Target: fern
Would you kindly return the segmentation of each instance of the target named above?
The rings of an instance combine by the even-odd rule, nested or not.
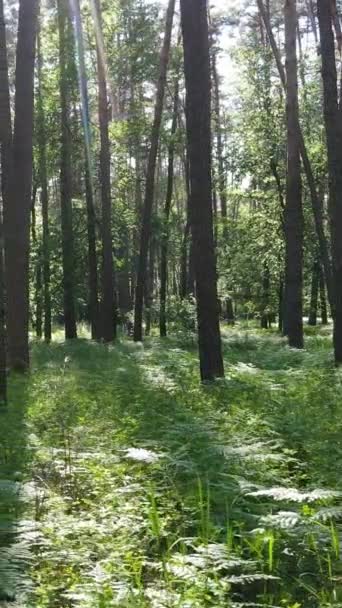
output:
[[[248,493],[249,496],[256,497],[262,497],[271,498],[277,501],[305,503],[318,502],[335,499],[341,497],[342,493],[337,491],[318,489],[306,492],[302,492],[295,488],[277,487],[273,487],[271,488],[262,488]]]

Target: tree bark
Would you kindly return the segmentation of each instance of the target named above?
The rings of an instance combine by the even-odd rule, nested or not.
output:
[[[320,296],[321,320],[321,324],[323,325],[327,325],[328,323],[328,314],[325,289],[324,276],[324,275],[321,269],[320,274],[319,286]]]
[[[212,56],[212,72],[214,88],[214,107],[216,131],[217,149],[218,171],[219,172],[218,179],[219,190],[221,209],[221,214],[224,221],[227,217],[227,198],[224,159],[224,150],[222,134],[221,119],[220,93],[219,78],[217,67],[216,54],[214,49],[213,51]]]
[[[186,92],[186,111],[187,133],[190,167],[190,217],[193,242],[196,288],[200,367],[201,379],[207,382],[224,375],[220,336],[216,268],[213,234],[211,167],[210,85],[210,71],[207,8],[207,0],[181,0],[181,17],[183,37]]]
[[[226,307],[226,318],[228,325],[235,325],[235,316],[234,311],[233,300],[231,296],[227,296],[225,301]]]
[[[89,312],[91,328],[91,335],[92,339],[96,340],[100,338],[99,300],[98,299],[98,271],[96,245],[96,218],[94,204],[94,197],[92,180],[91,180],[89,168],[86,163],[85,172],[86,206],[87,208],[87,230],[88,252],[88,271],[89,293]]]
[[[283,333],[284,325],[284,285],[283,278],[281,278],[279,282],[278,297],[278,328],[279,332]]]
[[[161,254],[160,277],[160,336],[165,338],[167,334],[166,311],[167,274],[169,231],[169,223],[172,200],[173,192],[174,164],[175,142],[175,137],[177,130],[179,95],[179,90],[178,73],[176,79],[174,95],[172,123],[170,137],[170,141],[168,151],[168,165],[167,188],[164,212],[163,225],[163,232],[161,242]]]
[[[23,371],[29,368],[29,345],[28,340],[29,318],[29,261],[30,223],[33,151],[32,147],[33,125],[34,67],[38,6],[38,0],[21,0],[19,7],[18,35],[16,57],[15,96],[15,116],[12,155],[10,166],[7,197],[5,197],[4,216],[6,272],[7,300],[7,325],[9,362],[12,368]]]
[[[40,38],[40,34],[38,34],[38,43],[37,47],[38,61],[38,85],[37,108],[37,132],[38,154],[38,165],[39,181],[41,189],[42,225],[42,254],[43,276],[43,299],[44,321],[44,339],[48,344],[51,340],[52,329],[51,326],[51,305],[50,282],[51,271],[50,270],[50,252],[49,219],[49,207],[47,165],[47,154],[46,125],[44,104],[43,91],[43,77],[42,73],[43,67],[43,59],[41,51]]]
[[[112,342],[116,338],[117,326],[117,307],[115,287],[112,234],[112,208],[110,167],[111,163],[109,133],[109,118],[108,95],[105,64],[101,47],[102,34],[97,36],[97,58],[98,80],[98,106],[100,133],[100,165],[101,199],[102,216],[101,223],[102,251],[102,274],[101,278],[102,294],[102,299],[100,307],[100,322],[101,336],[106,343]],[[102,33],[100,2],[96,0],[97,28]]]
[[[296,31],[297,23],[296,0],[285,0],[285,41],[286,63],[286,79],[287,83],[286,92],[287,138],[287,161],[286,202],[284,215],[285,225],[286,261],[285,276],[284,325],[284,332],[288,337],[290,347],[303,348],[304,344],[303,329],[303,244],[304,222],[303,216],[300,153],[299,134],[298,130],[299,120],[296,42]]]
[[[12,128],[10,104],[10,95],[8,69],[7,51],[6,28],[4,14],[3,0],[0,0],[0,132],[1,154],[1,182],[4,204],[6,206],[6,199],[7,195],[10,166],[10,160],[12,141]]]
[[[91,335],[93,339],[99,339],[99,313],[98,290],[97,251],[96,250],[96,221],[94,203],[94,191],[92,179],[91,140],[91,128],[89,108],[88,83],[85,63],[82,20],[79,0],[71,0],[71,5],[73,10],[75,39],[77,49],[78,61],[79,83],[82,113],[82,117],[85,146],[85,186],[87,217],[88,262],[89,302],[89,308],[91,327]]]
[[[150,243],[148,263],[147,270],[147,274],[145,283],[145,287],[144,300],[146,312],[146,320],[145,335],[149,337],[152,323],[152,311],[154,288],[155,260],[156,256],[156,243],[154,238],[151,238]]]
[[[181,268],[180,295],[182,299],[194,295],[195,291],[194,266],[193,257],[193,246],[191,233],[190,210],[190,176],[189,153],[187,149],[184,162],[186,189],[186,222],[184,230],[182,245]]]
[[[6,333],[6,321],[5,298],[5,278],[4,255],[3,217],[1,212],[0,214],[0,408],[6,406],[7,402],[7,372]],[[0,8],[0,16],[1,14],[1,6]]]
[[[312,270],[312,281],[311,285],[310,306],[308,322],[308,325],[313,326],[317,326],[317,319],[318,299],[320,276],[321,272],[319,260],[315,259]]]
[[[7,51],[6,28],[4,17],[4,13],[3,0],[0,0],[0,134],[1,156],[1,179],[2,207],[0,213],[0,404],[4,407],[7,403],[7,367],[6,338],[6,309],[5,305],[6,299],[5,273],[4,258],[4,239],[3,212],[5,205],[8,205],[8,181],[9,177],[12,139],[12,130],[10,108],[9,80],[8,73]]]
[[[59,53],[60,73],[61,132],[61,150],[60,183],[61,214],[62,234],[63,279],[64,299],[64,315],[65,335],[66,339],[73,339],[77,337],[75,301],[74,267],[75,267],[72,203],[71,151],[72,147],[70,121],[70,55],[72,46],[71,37],[71,24],[66,0],[58,0]]]
[[[35,320],[36,332],[36,336],[39,340],[42,338],[43,320],[43,314],[42,281],[42,252],[40,244],[37,253],[36,272],[35,281],[36,303],[36,316]]]
[[[324,110],[324,114],[328,159],[329,187],[329,208],[331,236],[332,263],[334,287],[334,351],[336,364],[342,364],[342,240],[341,236],[342,232],[342,126],[338,103],[337,71],[336,66],[334,37],[332,23],[331,0],[317,0],[317,7],[321,46]]]
[[[266,262],[263,269],[262,284],[262,299],[261,322],[261,329],[268,329],[270,320],[269,306],[270,286],[270,275],[269,268]]]
[[[149,244],[151,233],[151,221],[154,198],[155,182],[155,174],[163,107],[170,50],[172,30],[175,6],[175,0],[169,0],[166,18],[165,34],[160,59],[159,79],[157,84],[156,99],[151,137],[151,141],[148,160],[141,232],[140,235],[140,251],[138,263],[137,279],[135,299],[134,341],[142,341],[143,335],[142,329],[143,315],[143,306],[147,267]]]

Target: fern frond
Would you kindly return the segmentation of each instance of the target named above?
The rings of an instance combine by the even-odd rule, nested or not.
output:
[[[262,488],[248,493],[247,496],[271,498],[277,501],[292,502],[304,503],[309,502],[316,502],[335,499],[341,497],[341,492],[333,491],[331,490],[317,489],[307,492],[301,492],[295,488],[279,487],[275,487],[271,488]]]

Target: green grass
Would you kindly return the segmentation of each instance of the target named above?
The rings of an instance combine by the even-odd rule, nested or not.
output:
[[[32,343],[32,372],[27,378],[11,377],[9,412],[0,414],[0,533],[0,605],[34,608],[185,608],[263,606],[306,608],[342,606],[342,572],[340,558],[340,538],[342,515],[342,372],[333,368],[330,337],[326,330],[309,330],[304,352],[292,351],[280,337],[250,328],[237,328],[223,332],[226,379],[207,387],[199,384],[195,337],[149,338],[143,347],[127,341],[108,348],[83,339],[67,344],[59,340],[50,345]]]

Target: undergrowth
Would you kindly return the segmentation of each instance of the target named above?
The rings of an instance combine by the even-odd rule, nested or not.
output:
[[[9,411],[0,413],[0,502],[0,605],[27,608],[183,608],[276,606],[286,608],[323,608],[342,606],[340,543],[342,512],[342,372],[333,368],[330,336],[324,331],[309,331],[303,353],[289,349],[280,337],[250,329],[225,330],[223,341],[227,378],[210,386],[199,385],[196,345],[192,334],[160,340],[152,337],[143,346],[127,341],[108,347],[80,339],[72,343],[32,344],[32,372],[28,378],[11,377]]]

